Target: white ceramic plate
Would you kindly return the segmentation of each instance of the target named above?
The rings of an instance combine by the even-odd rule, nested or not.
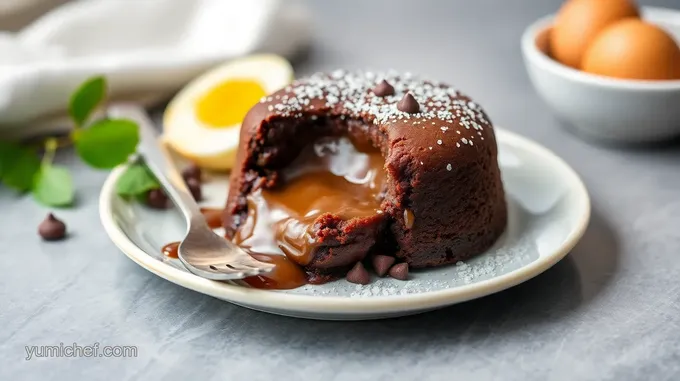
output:
[[[187,272],[178,260],[165,258],[159,251],[163,245],[181,238],[186,227],[177,211],[155,211],[138,204],[124,201],[115,194],[115,183],[125,169],[121,167],[113,171],[103,187],[100,199],[101,220],[112,241],[131,259],[153,273],[179,285],[223,300],[254,309],[277,314],[306,318],[336,320],[378,319],[418,313],[481,297],[509,288],[542,273],[563,258],[582,236],[589,220],[590,204],[586,189],[577,174],[564,162],[548,150],[533,142],[508,131],[497,129],[500,163],[509,206],[509,223],[506,232],[489,251],[465,263],[412,273],[412,279],[406,282],[385,278],[375,278],[368,286],[359,286],[341,280],[322,285],[311,285],[292,290],[278,291],[254,289],[243,285],[206,280]],[[203,186],[208,206],[222,206],[226,196],[226,178],[214,178]]]

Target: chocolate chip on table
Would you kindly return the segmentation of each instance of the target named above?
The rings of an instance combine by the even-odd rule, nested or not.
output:
[[[370,275],[361,262],[357,262],[353,268],[348,272],[346,278],[349,282],[357,284],[365,285],[370,283]]]
[[[146,195],[146,204],[150,207],[156,209],[166,209],[169,205],[168,201],[168,197],[162,189],[153,189],[148,191]]]
[[[202,180],[202,171],[200,167],[194,164],[191,164],[182,171],[182,176],[185,182],[186,182],[190,179],[195,179],[200,183]]]
[[[197,180],[194,178],[189,178],[186,182],[186,184],[193,197],[197,202],[202,200],[202,194],[201,183]]]
[[[38,227],[38,232],[42,239],[49,241],[62,240],[66,235],[66,226],[64,222],[58,219],[50,212],[45,219],[45,220],[40,223]]]
[[[406,93],[402,99],[398,102],[397,107],[398,110],[404,112],[411,114],[419,113],[420,108],[419,104],[416,100],[410,93]]]
[[[400,280],[407,280],[408,276],[409,268],[407,263],[400,263],[395,265],[390,268],[389,273],[390,277]]]
[[[374,87],[373,92],[376,96],[383,97],[395,94],[395,90],[393,86],[389,84],[386,80],[382,80],[379,84]]]
[[[383,255],[375,255],[372,259],[372,263],[374,270],[378,276],[383,277],[385,276],[390,268],[394,263],[396,259],[394,257]]]

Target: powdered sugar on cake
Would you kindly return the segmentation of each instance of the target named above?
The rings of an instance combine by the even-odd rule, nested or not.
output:
[[[374,72],[336,70],[331,73],[319,73],[296,81],[284,89],[285,93],[275,98],[267,97],[261,98],[261,103],[268,104],[268,110],[282,116],[300,117],[305,113],[313,111],[345,114],[390,128],[393,123],[408,124],[415,128],[432,128],[438,130],[431,146],[452,147],[473,147],[475,137],[484,141],[485,129],[491,129],[491,124],[479,106],[457,90],[444,84],[421,79],[409,73],[401,75],[394,71]],[[410,93],[420,105],[418,113],[409,113],[398,110],[397,105],[406,93]],[[394,87],[394,94],[383,96],[374,95],[373,88],[384,80]],[[446,133],[450,130],[456,133]]]

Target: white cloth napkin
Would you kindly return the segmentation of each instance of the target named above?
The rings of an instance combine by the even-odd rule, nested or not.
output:
[[[17,33],[0,33],[0,137],[17,137],[57,131],[64,127],[63,118],[70,93],[85,79],[93,75],[103,74],[109,80],[111,99],[137,100],[147,105],[166,98],[188,81],[212,66],[252,52],[269,52],[289,57],[308,42],[310,17],[301,3],[283,0],[91,0],[69,3],[52,11]]]

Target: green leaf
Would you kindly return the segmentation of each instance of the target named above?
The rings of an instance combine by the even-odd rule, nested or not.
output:
[[[87,129],[80,130],[76,130],[73,135],[76,149],[79,155],[86,163],[95,168],[104,169],[112,168],[125,162],[130,155],[135,152],[139,139],[139,133],[137,124],[133,121],[121,119],[105,119],[96,122]]]
[[[44,165],[36,177],[36,181],[33,190],[33,196],[37,201],[46,206],[52,206],[57,207],[70,205],[73,201],[75,192],[71,175],[65,167],[49,165]]]
[[[34,150],[11,144],[7,144],[0,148],[2,152],[0,160],[1,164],[2,178],[3,183],[7,186],[23,192],[31,189],[34,183],[34,179],[40,168],[40,160],[37,154]]]
[[[20,156],[21,146],[16,143],[0,141],[0,179],[2,179],[3,175],[8,169],[10,167],[10,163]]]
[[[116,190],[119,195],[126,197],[132,197],[144,194],[150,190],[159,188],[160,185],[154,176],[153,176],[145,165],[141,163],[136,163],[127,168],[126,172],[120,177],[116,185]]]
[[[69,113],[76,126],[82,126],[105,97],[106,91],[106,82],[105,78],[101,76],[97,76],[86,80],[76,91],[71,97],[69,107]]]

